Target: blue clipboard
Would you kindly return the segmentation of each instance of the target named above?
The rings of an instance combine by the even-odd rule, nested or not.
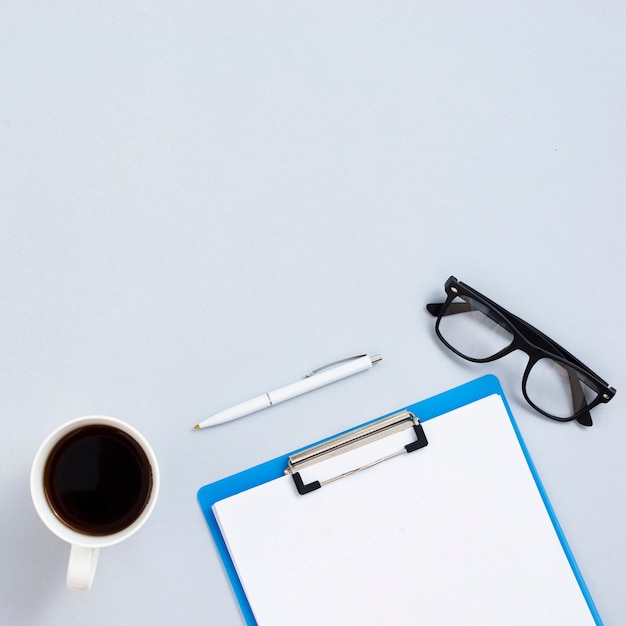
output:
[[[420,422],[425,422],[438,416],[496,393],[501,397],[522,450],[542,499],[585,600],[597,625],[602,626],[602,621],[563,532],[504,395],[498,379],[492,375],[488,375],[440,394],[400,409],[418,415]],[[247,626],[258,626],[254,616],[212,509],[213,504],[221,500],[271,481],[282,476],[291,457],[301,451],[297,450],[200,488],[197,495],[199,503],[237,599]],[[323,443],[377,421],[382,418],[377,418],[319,442]]]

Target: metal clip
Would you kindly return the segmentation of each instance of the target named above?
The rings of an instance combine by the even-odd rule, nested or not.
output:
[[[367,354],[361,354],[348,357],[329,363],[318,368],[305,375],[305,378],[309,378],[325,370],[333,368],[343,363],[362,358],[367,356]],[[382,355],[376,355],[371,357],[371,362],[373,364],[382,360]]]
[[[413,414],[407,411],[401,412],[381,419],[290,456],[285,474],[291,474],[299,494],[304,495],[319,488],[326,484],[369,468],[404,453],[409,453],[427,446],[428,442],[422,426],[418,418]],[[325,480],[315,481],[305,484],[300,474],[299,470],[352,450],[410,427],[412,427],[416,436],[415,441],[384,457]]]

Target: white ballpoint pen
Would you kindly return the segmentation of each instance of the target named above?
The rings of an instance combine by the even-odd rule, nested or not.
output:
[[[381,360],[381,355],[370,356],[366,354],[340,360],[315,370],[299,381],[264,394],[219,412],[195,425],[195,430],[216,425],[240,418],[278,403],[285,401],[344,378],[371,368],[373,364]]]

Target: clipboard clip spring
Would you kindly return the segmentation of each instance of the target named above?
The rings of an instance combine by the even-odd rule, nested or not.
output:
[[[285,474],[290,474],[300,495],[304,495],[320,488],[324,485],[344,477],[349,476],[405,453],[411,453],[428,445],[428,441],[418,418],[412,413],[406,410],[384,418],[293,455],[289,459]],[[322,481],[315,481],[305,484],[299,470],[365,445],[371,442],[412,427],[415,433],[416,439],[399,450],[361,466]]]

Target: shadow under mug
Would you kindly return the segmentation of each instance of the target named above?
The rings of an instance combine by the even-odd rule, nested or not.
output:
[[[89,590],[92,585],[100,549],[121,542],[135,533],[147,520],[156,504],[160,480],[156,457],[150,445],[138,431],[123,421],[108,416],[86,416],[67,422],[49,435],[39,448],[32,465],[30,480],[31,493],[35,509],[46,526],[60,538],[71,544],[67,576],[67,587],[77,590]]]

